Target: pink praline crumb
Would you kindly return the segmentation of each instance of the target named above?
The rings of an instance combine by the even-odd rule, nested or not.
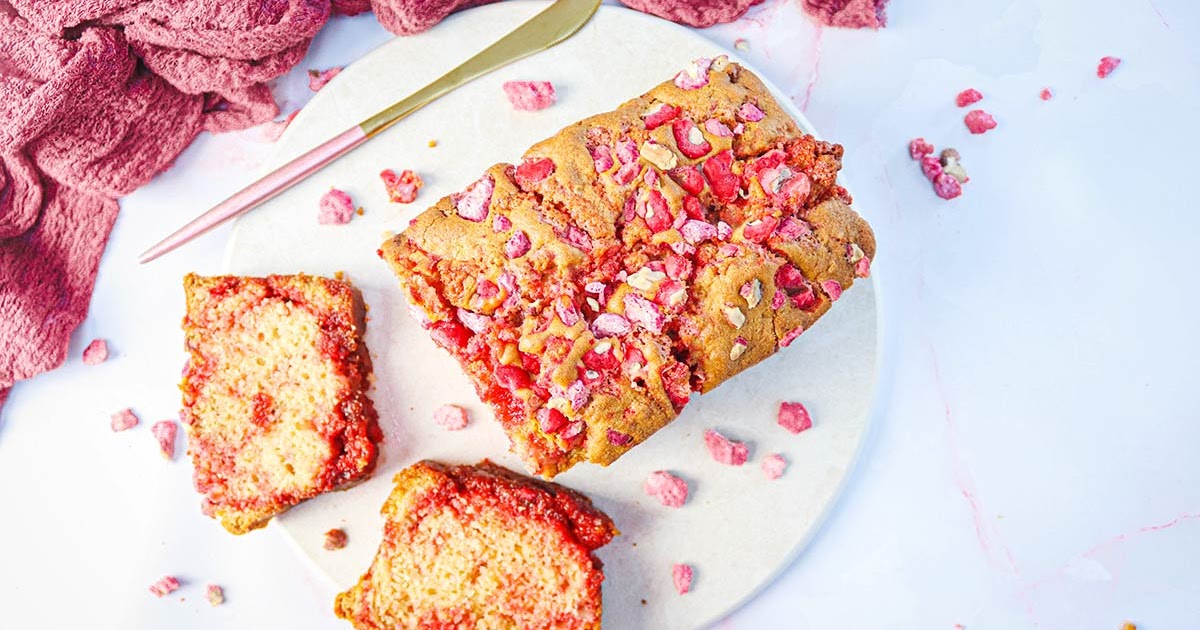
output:
[[[959,107],[965,107],[983,99],[983,94],[974,88],[969,88],[956,95],[955,103]]]
[[[314,93],[320,90],[342,71],[342,67],[333,67],[323,71],[313,70],[308,70],[309,80],[309,87]]]
[[[781,402],[777,417],[777,423],[786,430],[794,434],[800,433],[812,427],[812,421],[809,413],[803,404],[796,402]]]
[[[915,160],[920,160],[924,156],[930,155],[934,150],[934,146],[922,137],[918,137],[910,141],[909,148],[910,156]]]
[[[318,214],[318,223],[324,225],[345,224],[350,221],[355,212],[355,208],[351,197],[343,191],[335,188],[325,193],[320,200]]]
[[[1105,56],[1099,62],[1096,73],[1098,77],[1102,79],[1107,77],[1123,62],[1120,58],[1109,56]]]
[[[780,454],[772,454],[764,459],[761,465],[762,470],[769,479],[774,480],[780,478],[786,470],[788,463],[786,459]]]
[[[672,575],[673,583],[677,592],[681,595],[687,594],[690,590],[693,579],[693,570],[691,566],[686,564],[674,564],[672,568]]]
[[[1042,89],[1039,95],[1042,101],[1046,101],[1050,100],[1053,96],[1053,92],[1052,92],[1051,88],[1047,87]]]
[[[209,584],[206,588],[206,598],[210,605],[214,607],[223,604],[225,600],[223,590],[221,586],[214,584]]]
[[[332,551],[341,549],[345,547],[348,541],[347,533],[343,529],[335,528],[325,532],[323,545],[324,549]]]
[[[137,425],[139,421],[131,409],[124,409],[111,415],[111,428],[113,432],[118,432],[127,430]]]
[[[976,109],[967,113],[964,119],[964,122],[972,134],[981,134],[997,127],[997,123],[993,117],[982,109]]]
[[[648,476],[643,485],[643,489],[646,494],[657,499],[663,506],[671,508],[678,508],[684,505],[688,496],[688,486],[686,481],[666,471],[655,471]]]
[[[942,172],[933,181],[933,187],[938,197],[948,200],[961,196],[962,192],[962,188],[960,182],[950,174]]]
[[[556,102],[556,93],[552,83],[545,81],[508,81],[503,84],[503,89],[510,102],[516,110],[525,111],[535,111],[547,108]]]
[[[172,576],[164,576],[149,587],[150,592],[156,596],[161,598],[177,590],[180,586],[179,580]]]
[[[734,466],[741,466],[748,460],[748,448],[744,443],[731,440],[719,432],[713,429],[709,429],[704,432],[704,439],[707,450],[715,461],[722,464]]]
[[[456,405],[445,405],[434,411],[434,422],[439,426],[445,429],[453,431],[461,430],[467,427],[468,423],[468,414],[466,410]]]
[[[170,460],[174,459],[175,453],[175,445],[178,426],[174,421],[169,420],[165,420],[155,423],[151,428],[152,434],[158,442],[162,454],[164,458]]]
[[[102,339],[95,339],[85,348],[82,354],[82,360],[85,365],[92,366],[102,363],[108,358],[108,350],[106,341]]]

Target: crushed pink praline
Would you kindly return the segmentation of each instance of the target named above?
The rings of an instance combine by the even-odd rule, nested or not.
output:
[[[983,94],[974,88],[968,88],[956,95],[956,105],[959,107],[965,107],[983,99]]]
[[[468,424],[468,412],[463,408],[456,405],[444,405],[435,410],[433,417],[435,424],[447,430],[454,431],[465,429]]]
[[[159,444],[160,451],[164,458],[169,460],[174,459],[176,449],[175,445],[178,428],[177,424],[173,421],[169,420],[165,420],[154,423],[151,428],[151,432]]]
[[[781,402],[777,417],[777,424],[793,434],[797,434],[809,429],[813,426],[810,414],[803,404],[798,402]]]
[[[180,586],[179,580],[172,576],[164,576],[149,587],[150,592],[156,596],[161,598],[177,590]]]
[[[910,156],[915,160],[919,160],[926,156],[930,155],[934,150],[933,145],[925,140],[922,136],[911,140],[909,144],[909,148]]]
[[[688,496],[688,485],[686,481],[668,472],[659,470],[651,473],[644,482],[643,487],[644,493],[658,500],[664,507],[677,508],[684,506]]]
[[[686,564],[674,564],[672,568],[672,578],[676,591],[681,595],[685,595],[690,591],[693,579],[693,571],[692,567]]]
[[[768,479],[774,480],[780,478],[784,473],[788,465],[787,461],[782,455],[777,453],[769,456],[764,459],[761,464],[761,468]]]
[[[92,366],[102,363],[108,358],[108,350],[106,341],[102,339],[94,339],[84,350],[82,354],[82,360],[85,365]]]
[[[744,443],[731,440],[714,429],[707,429],[704,433],[704,441],[707,449],[714,460],[719,463],[734,466],[741,466],[748,460],[748,448]]]
[[[535,111],[547,108],[556,102],[556,93],[553,84],[547,81],[508,81],[503,84],[503,89],[514,109],[521,111]]]
[[[993,117],[982,109],[976,109],[968,112],[964,118],[964,122],[972,134],[981,134],[997,127],[997,123]]]
[[[1108,77],[1123,62],[1120,58],[1109,56],[1104,56],[1099,62],[1096,73],[1099,78],[1103,79]]]
[[[112,432],[118,432],[127,430],[137,425],[139,421],[137,417],[131,410],[127,408],[112,414],[110,424]]]
[[[318,217],[318,223],[324,225],[347,224],[355,214],[355,206],[350,196],[345,192],[336,188],[332,188],[322,196],[319,202]]]

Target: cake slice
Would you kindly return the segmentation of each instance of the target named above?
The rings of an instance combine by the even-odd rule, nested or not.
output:
[[[336,598],[335,613],[359,630],[600,630],[602,613],[601,584],[604,578],[600,562],[593,553],[617,533],[611,520],[582,495],[560,486],[519,475],[485,460],[476,466],[451,466],[426,460],[415,464],[395,475],[395,488],[380,512],[386,519],[382,541],[373,563],[357,584]]]
[[[265,525],[270,518],[303,501],[327,491],[344,488],[366,477],[374,466],[381,435],[373,405],[366,395],[372,367],[364,341],[365,311],[359,292],[343,281],[307,275],[252,277],[187,275],[184,280],[186,311],[183,326],[189,358],[182,380],[183,404],[181,419],[187,433],[196,489],[204,496],[204,513],[218,519],[229,532],[241,534]]]
[[[580,121],[528,150],[519,165],[497,164],[462,192],[442,199],[378,251],[394,270],[414,312],[436,342],[457,357],[482,399],[493,407],[515,450],[536,473],[550,478],[582,460],[607,465],[675,418],[694,392],[706,392],[786,346],[814,324],[855,280],[868,274],[876,243],[869,225],[850,208],[851,196],[837,181],[843,148],[802,133],[754,74],[719,57],[697,60],[679,75],[610,112]]]

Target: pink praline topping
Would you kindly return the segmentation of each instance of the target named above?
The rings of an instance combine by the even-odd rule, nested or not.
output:
[[[102,363],[108,358],[108,348],[105,340],[101,339],[95,339],[85,348],[82,354],[82,360],[85,365],[92,366]]]
[[[675,564],[672,568],[672,579],[677,592],[681,595],[687,594],[690,590],[693,579],[693,571],[692,567],[686,564]]]
[[[766,476],[772,480],[780,478],[784,473],[788,465],[787,460],[780,454],[772,454],[763,460],[761,467]]]
[[[748,448],[744,443],[731,440],[714,429],[707,429],[704,433],[704,441],[707,449],[714,460],[722,464],[734,466],[741,466],[748,460]]]
[[[324,225],[344,224],[350,221],[355,212],[355,206],[350,196],[343,191],[335,188],[325,193],[319,201],[318,216],[318,223]]]
[[[467,427],[468,423],[468,415],[466,410],[456,405],[444,405],[436,410],[433,417],[435,424],[447,430],[454,431],[461,430]]]
[[[644,482],[643,489],[646,494],[657,499],[663,506],[671,508],[678,508],[684,505],[688,496],[688,486],[686,481],[668,472],[659,470],[651,473]]]
[[[781,402],[777,417],[777,424],[792,433],[797,434],[806,430],[812,427],[812,421],[808,411],[802,403],[796,402]]]

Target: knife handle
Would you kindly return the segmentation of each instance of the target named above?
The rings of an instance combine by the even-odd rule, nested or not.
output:
[[[354,126],[297,157],[214,206],[142,254],[138,259],[140,263],[148,262],[248,211],[279,194],[367,140],[368,136],[360,126]]]

